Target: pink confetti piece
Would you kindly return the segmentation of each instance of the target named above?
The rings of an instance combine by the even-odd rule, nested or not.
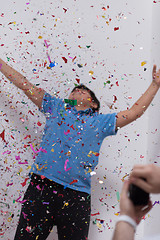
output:
[[[65,136],[66,135],[70,133],[70,130],[65,131],[67,132],[64,131]]]
[[[10,151],[6,150],[8,151],[3,152],[2,155],[6,154],[10,154],[12,152]]]
[[[39,190],[41,190],[40,186],[38,185],[35,187]]]
[[[28,164],[28,161],[26,159],[25,162],[18,162],[18,164]]]
[[[16,160],[20,160],[20,156],[15,156]]]
[[[30,146],[31,148],[35,154],[40,152],[41,151],[47,153],[47,152],[44,148],[43,150],[41,146],[40,149],[37,151],[35,151],[31,143]]]
[[[48,53],[46,53],[49,61],[51,63],[52,62],[50,57]]]
[[[6,187],[11,186],[14,184],[12,183],[6,185],[8,186]]]
[[[28,200],[24,200],[22,201],[15,201],[20,203],[21,203],[21,204],[27,201]]]
[[[25,220],[28,215],[23,212],[22,213]]]
[[[68,158],[65,162],[64,166],[64,170],[67,171],[68,171],[73,167],[71,167],[67,169],[67,162],[69,162]]]
[[[47,48],[51,45],[49,44],[48,46],[47,40],[44,40],[44,42]]]

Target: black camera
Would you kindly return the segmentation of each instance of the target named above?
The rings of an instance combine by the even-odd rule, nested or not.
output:
[[[140,188],[133,184],[130,184],[129,187],[129,197],[135,206],[144,206],[148,204],[149,200],[149,193],[146,192]],[[142,180],[146,181],[145,179]]]

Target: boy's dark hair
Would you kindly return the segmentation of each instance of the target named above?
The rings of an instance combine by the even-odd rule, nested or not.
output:
[[[92,103],[93,102],[97,104],[97,108],[92,107],[94,108],[92,108],[93,112],[99,111],[100,107],[100,103],[96,96],[95,97],[95,93],[87,87],[85,85],[81,84],[73,88],[72,93],[75,89],[79,88],[77,89],[83,89],[88,91],[92,99]]]

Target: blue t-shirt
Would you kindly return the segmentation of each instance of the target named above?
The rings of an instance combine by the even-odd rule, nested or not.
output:
[[[34,164],[32,165],[31,172],[37,174],[45,176],[47,178],[72,189],[90,194],[91,188],[91,174],[98,162],[99,152],[103,139],[107,136],[116,134],[116,113],[110,114],[98,114],[97,112],[93,113],[92,109],[77,111],[75,107],[64,103],[64,101],[49,94],[45,93],[43,98],[41,110],[46,115],[46,123],[40,147],[44,150],[39,152]]]

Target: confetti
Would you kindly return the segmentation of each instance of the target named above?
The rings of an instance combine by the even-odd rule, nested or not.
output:
[[[146,61],[142,61],[144,62],[141,62],[141,66],[143,66],[148,63]]]
[[[64,166],[64,170],[67,171],[68,171],[73,167],[67,168],[67,163],[69,162],[68,158],[65,162]]]
[[[4,131],[0,134],[0,138],[2,138],[2,139],[6,144],[5,137],[5,130],[2,130]]]
[[[70,184],[69,182],[70,185],[75,183],[79,181],[77,180],[73,180]]]
[[[61,58],[63,59],[66,64],[68,60],[64,57]]]
[[[115,27],[114,30],[115,31],[119,30],[119,27]]]

